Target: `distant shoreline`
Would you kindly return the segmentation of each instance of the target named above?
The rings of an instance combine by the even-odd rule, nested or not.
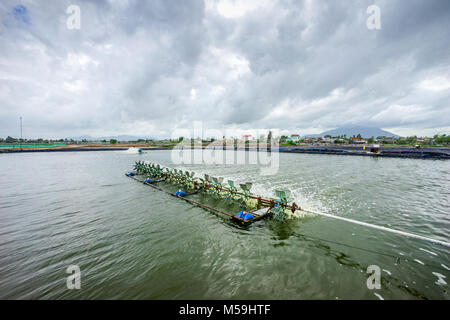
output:
[[[75,146],[71,147],[65,147],[47,148],[43,147],[37,148],[18,148],[4,149],[0,149],[0,153],[16,153],[37,152],[65,152],[88,151],[125,151],[129,149],[129,146],[123,147],[94,147],[88,146],[78,147]],[[172,148],[162,147],[135,147],[144,150],[169,150]]]
[[[371,147],[364,149],[360,146],[332,146],[314,147],[294,147],[280,148],[280,152],[293,153],[324,154],[354,156],[382,157],[395,158],[431,159],[448,160],[450,159],[450,149],[446,148],[433,147],[427,148],[421,148],[417,149],[412,147],[397,147],[393,146],[389,147],[380,147],[379,153],[372,153],[368,151]]]
[[[368,146],[365,151],[362,146],[291,146],[287,147],[280,147],[278,151],[284,153],[295,153],[324,154],[354,156],[382,157],[399,158],[430,159],[450,160],[450,149],[446,148],[432,147],[415,149],[417,148],[396,146],[380,147],[380,153],[374,153],[368,152]],[[70,147],[44,148],[0,149],[0,153],[46,152],[66,152],[89,151],[124,151],[132,147],[136,147],[146,151],[157,150],[172,150],[172,148],[164,147],[123,146],[117,147],[80,146],[82,147],[72,146]],[[235,150],[259,151],[259,148],[239,148]],[[204,148],[220,150],[224,148],[218,147],[201,147]],[[236,149],[230,147],[227,149]],[[189,149],[185,147],[184,149]]]

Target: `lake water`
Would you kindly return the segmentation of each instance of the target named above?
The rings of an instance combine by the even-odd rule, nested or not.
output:
[[[140,155],[119,151],[0,154],[0,298],[23,299],[305,299],[449,299],[450,257],[448,248],[418,240],[316,216],[306,216],[286,222],[263,220],[247,228],[239,228],[224,218],[169,196],[124,176],[137,160],[148,160],[172,167],[170,151],[149,151]],[[259,165],[193,165],[185,167],[199,173],[208,173],[242,182],[251,181],[256,194],[273,196],[276,188],[291,189],[296,202],[305,208],[369,222],[442,240],[449,241],[450,218],[449,207],[450,179],[450,162],[439,160],[389,159],[303,154],[280,154],[279,172],[275,175],[261,177]],[[69,290],[66,285],[68,265],[77,265],[81,270],[81,290]],[[370,264],[381,269],[381,289],[368,289],[366,283]]]

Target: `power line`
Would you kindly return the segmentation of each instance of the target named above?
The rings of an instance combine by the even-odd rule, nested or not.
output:
[[[19,142],[20,146],[21,151],[22,149],[22,143],[23,139],[22,132],[22,116],[20,116],[20,144]]]

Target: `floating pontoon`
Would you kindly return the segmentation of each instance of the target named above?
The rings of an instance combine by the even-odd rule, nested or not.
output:
[[[289,211],[294,212],[300,208],[294,203],[288,205],[290,191],[286,190],[276,190],[278,199],[266,199],[251,193],[252,183],[239,184],[240,188],[236,187],[234,181],[228,180],[226,185],[223,178],[219,177],[212,177],[206,174],[201,178],[195,177],[195,173],[166,167],[153,163],[138,162],[135,163],[134,171],[125,174],[127,176],[146,185],[192,204],[227,216],[233,221],[243,225],[247,225],[270,216],[282,220],[288,215]],[[204,193],[215,199],[221,199],[235,203],[245,211],[249,212],[254,218],[247,220],[237,217],[238,212],[230,213],[211,206],[207,204],[194,200],[190,196],[200,193]],[[173,193],[160,186],[161,181],[181,188],[177,192]]]
[[[296,211],[300,211],[311,214],[355,224],[374,229],[380,230],[445,246],[450,248],[450,242],[431,238],[399,230],[325,213],[311,211],[302,209],[294,202],[290,203],[292,201],[289,190],[274,190],[278,199],[266,199],[251,193],[252,183],[240,184],[240,190],[236,187],[234,181],[228,180],[225,186],[224,179],[219,177],[212,177],[206,174],[201,178],[195,177],[195,173],[161,166],[162,165],[140,161],[135,163],[134,171],[126,173],[126,176],[165,193],[206,209],[215,212],[228,216],[231,220],[242,225],[248,225],[254,222],[268,217],[272,217],[279,220],[283,220]],[[221,199],[237,203],[244,210],[250,213],[255,217],[247,220],[238,217],[238,212],[229,213],[201,202],[192,199],[190,196],[201,193],[211,196],[216,199]],[[166,182],[180,188],[177,192],[171,192],[158,186],[160,182]]]

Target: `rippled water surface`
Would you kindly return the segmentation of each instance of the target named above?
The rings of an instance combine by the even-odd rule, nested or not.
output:
[[[172,166],[170,151],[150,151],[140,155],[117,151],[104,152],[71,152],[8,154],[0,154],[0,298],[63,299],[67,298],[108,299],[369,299],[449,299],[450,258],[448,248],[380,231],[315,216],[307,216],[284,223],[271,220],[260,221],[247,228],[238,228],[226,219],[162,193],[125,177],[124,172],[130,169],[136,160],[149,160]],[[235,166],[197,165],[186,167],[200,173],[208,173],[242,182],[251,181],[257,194],[273,196],[276,188],[288,188],[302,207],[403,230],[449,242],[450,216],[449,210],[450,162],[407,159],[376,159],[363,157],[299,154],[280,154],[280,166],[277,175],[261,176],[258,165]],[[68,290],[66,267],[77,264],[81,270],[81,290]],[[366,287],[368,265],[378,265],[381,270],[381,290],[371,290]]]

